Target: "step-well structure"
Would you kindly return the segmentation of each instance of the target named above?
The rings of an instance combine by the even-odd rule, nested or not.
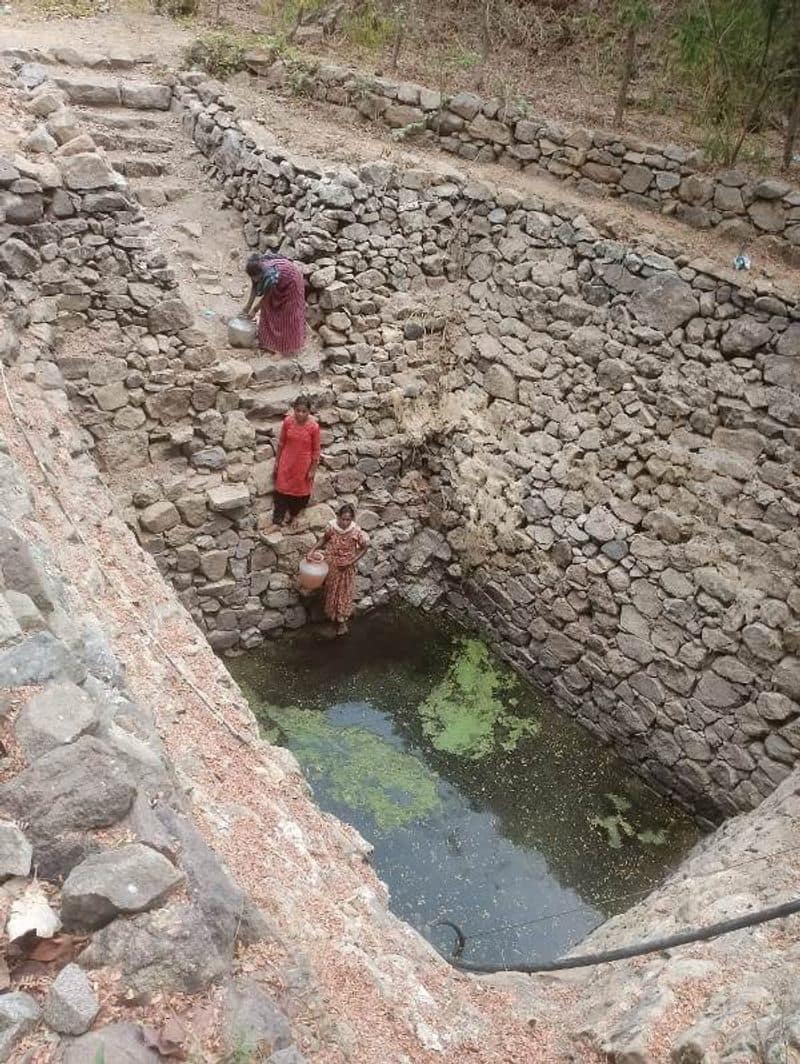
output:
[[[749,1060],[794,1044],[798,1006],[790,987],[797,928],[790,922],[568,980],[475,980],[455,974],[412,930],[390,916],[361,839],[314,808],[291,756],[260,741],[248,710],[214,653],[252,647],[309,619],[292,574],[341,498],[355,502],[373,543],[357,588],[364,611],[399,594],[420,607],[440,606],[482,627],[503,655],[659,789],[677,796],[710,824],[731,816],[659,891],[594,936],[605,944],[655,935],[786,899],[794,890],[800,712],[800,305],[792,292],[653,245],[621,245],[575,210],[434,167],[333,166],[276,141],[242,114],[224,87],[196,71],[157,79],[133,56],[86,57],[63,49],[4,53],[8,124],[20,142],[0,160],[0,354],[3,360],[0,683],[9,752],[0,789],[0,895],[20,907],[41,882],[53,919],[90,940],[71,967],[41,972],[43,1001],[20,987],[0,996],[0,1060],[49,1045],[56,1060],[155,1060],[151,1034],[166,993],[207,1060],[249,1048],[272,1061],[585,1060],[642,1061]],[[242,261],[248,247],[286,249],[307,271],[313,340],[299,359],[279,362],[228,348],[224,324],[243,288]],[[276,432],[293,396],[310,394],[323,428],[324,467],[297,535],[261,540],[256,523],[269,510]]]

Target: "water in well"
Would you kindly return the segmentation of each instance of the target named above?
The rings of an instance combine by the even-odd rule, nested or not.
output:
[[[626,908],[659,882],[699,837],[689,816],[642,784],[629,769],[570,720],[553,710],[539,693],[494,656],[483,641],[445,621],[413,611],[389,610],[359,620],[348,637],[333,642],[310,628],[232,660],[228,666],[245,691],[267,737],[292,749],[304,770],[320,806],[355,826],[374,847],[374,866],[391,891],[391,908],[447,953],[454,943],[452,932],[434,924],[440,918],[455,920],[467,933],[465,960],[506,963],[560,956],[603,919]]]

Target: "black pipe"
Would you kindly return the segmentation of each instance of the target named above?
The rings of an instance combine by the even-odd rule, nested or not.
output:
[[[508,965],[478,965],[459,959],[466,937],[460,929],[450,921],[439,921],[456,930],[459,937],[458,946],[450,960],[454,967],[464,971],[479,974],[496,974],[504,972],[516,972],[531,974],[590,966],[661,951],[692,942],[708,940],[733,931],[777,919],[800,912],[800,898],[795,900],[766,908],[747,915],[715,923],[706,927],[678,933],[666,937],[633,944],[602,952],[558,959],[532,964]]]

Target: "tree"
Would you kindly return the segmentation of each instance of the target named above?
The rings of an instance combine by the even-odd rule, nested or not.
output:
[[[685,0],[678,28],[678,68],[689,77],[696,108],[711,128],[710,153],[729,165],[737,160],[749,135],[760,131],[770,115],[776,113],[789,94],[796,75],[796,62],[791,59],[792,34],[787,32],[797,17],[798,0],[699,0]]]
[[[787,80],[789,86],[787,108],[787,125],[782,158],[783,169],[788,169],[792,162],[797,141],[800,130],[800,0],[793,0],[790,12],[792,23],[790,35],[791,43],[789,58],[790,71]]]
[[[619,127],[627,104],[629,87],[635,71],[637,42],[640,32],[652,21],[653,11],[650,0],[616,0],[616,19],[625,33],[623,68],[616,103],[613,122],[615,128]]]

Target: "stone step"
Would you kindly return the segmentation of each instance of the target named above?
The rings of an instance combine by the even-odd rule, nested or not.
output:
[[[250,420],[257,421],[269,421],[286,413],[301,390],[308,395],[314,405],[322,406],[330,401],[330,396],[326,394],[324,389],[318,385],[308,384],[301,389],[296,382],[254,391],[246,391],[240,394],[241,405]]]
[[[127,53],[112,53],[104,54],[80,50],[68,45],[61,45],[50,50],[35,48],[7,48],[0,51],[0,58],[6,57],[19,59],[24,62],[33,62],[55,64],[70,68],[78,68],[122,70],[128,71],[140,66],[148,66],[155,63],[155,55],[151,53],[144,53],[138,56]]]
[[[138,128],[155,130],[163,128],[164,122],[163,117],[157,117],[151,112],[138,112],[125,109],[101,112],[91,108],[77,107],[76,111],[84,122],[95,127],[99,126],[111,129],[129,130]]]
[[[55,76],[52,80],[67,96],[70,103],[87,107],[122,107],[148,111],[152,110],[165,111],[169,109],[172,97],[170,86],[153,83],[134,81],[122,81],[118,78],[94,76],[88,77],[73,77]]]
[[[176,185],[173,178],[168,175],[157,177],[146,176],[138,178],[128,175],[130,179],[130,186],[142,206],[152,208],[163,206],[169,203],[182,198],[189,194],[191,190],[184,186]]]
[[[162,176],[168,172],[169,168],[166,160],[147,158],[125,155],[118,152],[109,152],[109,160],[113,169],[127,177],[147,177]]]
[[[118,151],[139,152],[150,154],[165,154],[174,150],[174,142],[163,137],[107,132],[100,130],[94,130],[91,135],[97,145],[109,151]]]
[[[291,381],[301,383],[306,382],[315,383],[319,381],[322,369],[322,360],[320,352],[312,352],[305,353],[296,359],[276,361],[267,357],[258,357],[251,363],[253,370],[253,381],[259,384],[264,383],[268,384]]]

